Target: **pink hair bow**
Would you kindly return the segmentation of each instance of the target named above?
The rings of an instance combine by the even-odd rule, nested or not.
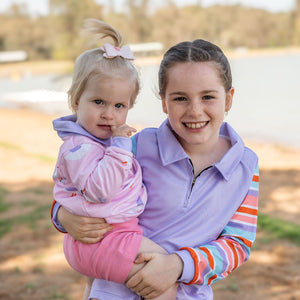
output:
[[[135,60],[135,58],[129,46],[127,45],[124,46],[120,48],[119,47],[115,47],[112,45],[108,43],[105,43],[103,47],[99,48],[102,49],[104,52],[103,56],[106,58],[113,58],[119,56],[129,60]]]

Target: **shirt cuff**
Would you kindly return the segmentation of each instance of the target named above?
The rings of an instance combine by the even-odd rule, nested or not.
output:
[[[113,141],[111,146],[114,146],[120,148],[129,152],[132,152],[132,141],[131,139],[126,137],[122,137],[116,136],[117,137],[113,137]]]
[[[183,263],[183,270],[181,275],[182,276],[178,278],[178,282],[189,283],[193,280],[195,273],[194,261],[192,257],[188,251],[186,250],[182,250],[174,252],[175,253],[182,259]]]
[[[53,206],[52,215],[52,221],[57,230],[58,230],[64,233],[68,233],[67,232],[62,225],[58,222],[57,218],[57,214],[58,210],[59,209],[61,205],[60,204],[56,202]]]

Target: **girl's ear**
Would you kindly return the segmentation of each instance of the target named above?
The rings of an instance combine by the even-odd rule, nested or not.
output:
[[[232,105],[233,97],[235,90],[232,86],[231,89],[226,93],[225,108],[225,112],[227,112],[231,109]]]
[[[161,95],[160,95],[162,103],[162,108],[164,113],[167,114],[168,114],[168,112],[165,98]]]
[[[79,100],[76,101],[76,102],[72,104],[72,108],[73,112],[77,112],[78,108],[78,106]]]

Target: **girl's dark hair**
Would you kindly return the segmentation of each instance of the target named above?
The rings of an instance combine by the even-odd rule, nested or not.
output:
[[[217,46],[207,41],[200,39],[198,39],[191,42],[182,42],[172,47],[165,53],[159,69],[159,94],[164,96],[167,84],[168,78],[167,74],[168,70],[176,64],[180,63],[191,62],[211,62],[215,63],[220,75],[223,84],[226,91],[229,91],[232,86],[232,79],[231,70],[229,62],[227,58],[221,49]]]

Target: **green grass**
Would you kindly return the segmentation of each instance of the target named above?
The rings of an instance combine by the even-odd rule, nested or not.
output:
[[[11,218],[5,219],[0,220],[0,238],[11,231],[14,226],[22,225],[26,225],[29,228],[35,230],[39,227],[37,227],[37,222],[45,218],[45,216],[48,216],[50,209],[51,204],[41,206],[37,206],[34,210],[29,213],[22,215],[15,216]]]
[[[0,186],[0,213],[3,212],[7,211],[8,209],[8,205],[4,200],[4,199],[8,192],[6,189]]]
[[[0,220],[0,238],[11,231],[13,222],[10,220]]]
[[[292,242],[297,245],[300,245],[300,226],[284,220],[277,218],[271,217],[267,215],[263,214],[259,214],[258,217],[258,228],[263,231],[267,232],[271,234],[273,238],[280,239],[286,239]]]
[[[5,142],[0,142],[0,147],[4,148],[8,150],[13,150],[20,151],[21,149],[21,148],[15,145]]]
[[[51,295],[46,299],[59,299],[70,300],[73,299],[68,296],[64,294],[55,293]]]
[[[50,211],[51,204],[46,204],[48,205],[38,206],[33,210],[33,211],[28,214],[19,216],[14,218],[13,223],[18,225],[22,225],[26,224],[29,228],[36,228],[36,224],[38,220],[43,219],[45,215],[45,213],[49,213]]]
[[[16,145],[1,141],[0,142],[0,147],[8,150],[12,150],[26,155],[27,156],[35,158],[40,160],[44,162],[51,163],[55,163],[56,159],[55,157],[49,156],[42,154],[34,154],[26,152],[20,147]]]
[[[35,228],[38,221],[45,218],[49,214],[51,203],[48,203],[44,205],[40,205],[35,202],[34,199],[25,199],[19,202],[20,208],[25,207],[32,206],[32,212],[22,215],[22,214],[10,218],[6,218],[2,217],[0,220],[0,238],[12,230],[13,226],[20,225],[26,225],[30,228]],[[8,211],[10,206],[8,204],[5,200],[5,196],[10,192],[1,186],[0,187],[0,213],[3,212]],[[38,195],[45,194],[45,191],[39,188],[37,188],[29,191],[29,192],[33,192]]]

